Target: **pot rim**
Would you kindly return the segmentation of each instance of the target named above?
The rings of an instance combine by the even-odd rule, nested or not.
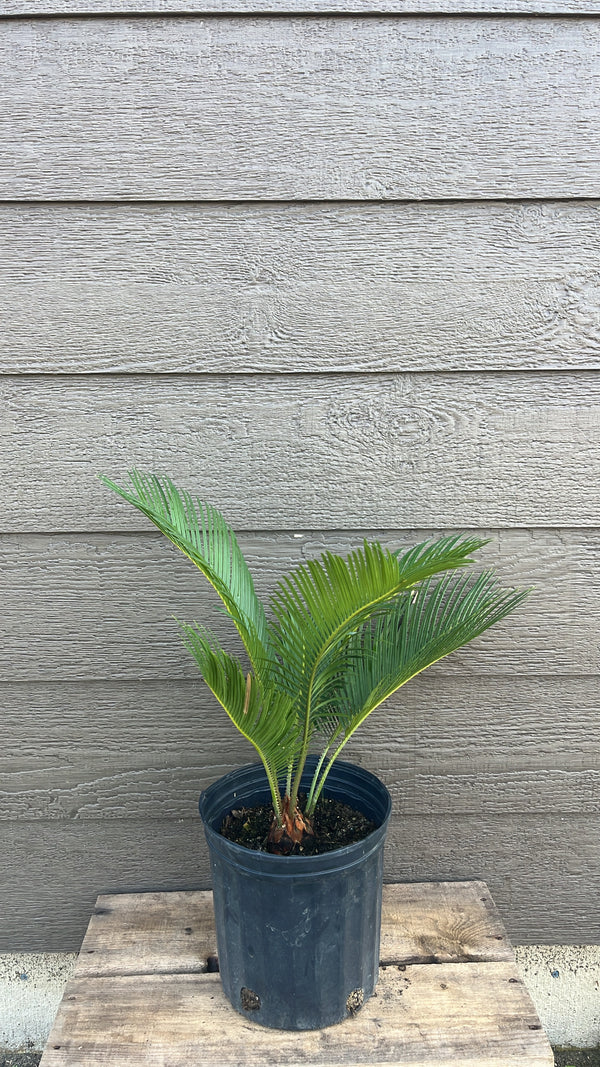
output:
[[[282,856],[250,849],[223,837],[216,828],[235,804],[236,797],[243,791],[249,794],[250,802],[258,803],[271,797],[263,765],[259,763],[245,765],[223,775],[200,793],[199,810],[210,846],[239,868],[250,873],[259,873],[266,878],[287,874],[291,876],[312,876],[332,870],[347,869],[362,861],[379,847],[386,833],[392,806],[390,794],[386,787],[375,774],[351,762],[336,760],[328,777],[324,792],[353,805],[378,823],[375,830],[359,841],[328,852],[310,856]],[[317,757],[309,755],[305,770],[307,777],[316,764]]]

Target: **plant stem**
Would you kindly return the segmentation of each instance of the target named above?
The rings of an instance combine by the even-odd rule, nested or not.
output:
[[[342,742],[336,749],[333,755],[328,762],[326,767],[316,788],[316,775],[311,788],[312,798],[310,809],[307,804],[307,814],[312,815],[322,791],[327,777],[337,757],[344,746],[348,738],[344,738]],[[326,751],[329,751],[330,745]]]
[[[310,739],[310,713],[313,683],[314,683],[315,669],[313,668],[309,683],[308,693],[307,693],[303,732],[302,743],[299,759],[290,796],[290,809],[292,813],[296,808],[301,779],[306,761]]]
[[[307,799],[306,810],[306,814],[311,815],[314,808],[312,801],[319,773],[331,745],[331,742],[323,752],[316,766],[311,785]]]
[[[308,741],[306,746],[303,745],[298,764],[290,796],[290,810],[292,813],[296,809],[301,778],[303,773],[308,751]]]
[[[318,781],[322,766],[331,747],[343,731],[343,726],[340,724],[331,736],[330,740],[320,758],[315,770],[307,800],[305,814],[311,818],[314,813],[316,804],[322,790],[325,779],[331,766],[331,762],[328,766],[320,783]],[[341,749],[337,748],[336,754]]]
[[[275,818],[278,826],[282,826],[282,817],[283,805],[277,777],[272,772],[270,768],[261,757],[267,777],[272,799]]]

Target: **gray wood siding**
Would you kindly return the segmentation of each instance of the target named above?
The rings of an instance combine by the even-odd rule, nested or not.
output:
[[[0,0],[0,16],[40,16],[49,14],[70,16],[85,14],[105,15],[110,14],[121,16],[128,13],[158,14],[189,13],[201,14],[220,13],[292,13],[302,15],[319,12],[344,14],[389,13],[404,15],[417,13],[450,14],[535,14],[554,15],[559,14],[600,15],[600,0]]]
[[[0,40],[1,92],[0,199],[244,199],[407,199],[600,196],[600,144],[597,102],[600,92],[600,26],[595,19],[295,18],[223,18],[213,20],[178,18],[6,20]]]
[[[99,471],[114,477],[130,466],[151,467],[196,484],[199,495],[224,510],[235,528],[256,528],[258,516],[265,529],[396,528],[410,526],[587,526],[598,521],[600,380],[595,372],[574,371],[570,374],[540,372],[536,374],[306,375],[174,377],[113,378],[4,377],[0,385],[6,430],[2,529],[142,529],[142,522],[95,478]]]
[[[377,712],[348,745],[345,756],[381,774],[392,792],[395,817],[437,814],[441,816],[535,814],[598,814],[600,810],[600,760],[595,739],[597,712],[597,677],[531,676],[504,673],[471,676],[463,659],[463,670],[446,671],[443,664],[418,679]],[[86,819],[124,821],[143,818],[165,820],[189,818],[195,810],[199,789],[240,764],[254,761],[254,754],[206,694],[200,680],[176,680],[0,684],[4,707],[0,795],[0,821]],[[33,739],[36,730],[44,736],[43,753]]]
[[[600,2],[549,0],[286,0],[269,19],[274,0],[38,0],[0,0],[0,432],[2,436],[0,695],[3,710],[0,761],[0,950],[76,950],[98,892],[209,887],[209,868],[196,807],[199,788],[253,755],[210,699],[181,643],[173,617],[203,618],[214,602],[191,565],[95,479],[99,470],[119,478],[133,465],[165,471],[227,511],[265,597],[284,571],[328,548],[345,552],[367,535],[397,547],[453,529],[477,530],[495,539],[480,556],[509,582],[536,588],[522,612],[413,682],[358,733],[347,755],[381,774],[393,793],[394,813],[386,860],[387,881],[483,878],[489,883],[514,941],[552,943],[598,941],[600,585],[600,267]]]
[[[3,616],[0,649],[0,682],[31,683],[40,677],[56,683],[68,683],[73,677],[90,682],[103,678],[136,681],[195,679],[196,667],[180,642],[174,617],[189,621],[210,616],[210,624],[224,641],[232,631],[217,611],[200,573],[158,534],[74,534],[13,535],[0,538]],[[495,567],[506,581],[535,588],[535,593],[514,617],[431,670],[439,675],[538,676],[583,675],[600,671],[600,541],[598,530],[481,531],[495,540],[481,553],[481,567]],[[239,535],[261,597],[268,597],[279,577],[298,562],[315,557],[326,550],[345,552],[357,546],[364,534],[378,537],[393,548],[418,543],[437,531],[383,531],[366,529],[354,535],[316,532]]]
[[[57,374],[98,372],[211,373],[403,371],[562,369],[569,367],[597,369],[600,364],[600,286],[599,282],[600,202],[413,204],[381,204],[220,204],[152,205],[0,204],[0,272],[4,309],[0,324],[0,372]]]

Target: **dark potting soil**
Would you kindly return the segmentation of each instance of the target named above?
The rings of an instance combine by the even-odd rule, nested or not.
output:
[[[360,841],[377,828],[363,813],[347,805],[327,797],[321,797],[317,805],[313,819],[314,835],[305,835],[302,842],[295,846],[292,854],[305,855],[315,855],[335,850]],[[269,804],[254,807],[235,809],[224,819],[219,832],[229,840],[255,851],[267,851],[267,840],[273,817],[273,809]],[[302,811],[306,800],[306,796],[299,796],[299,806]]]

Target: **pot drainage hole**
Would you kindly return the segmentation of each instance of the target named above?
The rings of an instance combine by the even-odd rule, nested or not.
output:
[[[357,988],[352,991],[347,998],[346,1005],[347,1010],[350,1015],[355,1015],[362,1008],[364,1001],[364,992],[362,988]]]
[[[259,995],[246,987],[242,987],[240,993],[241,1001],[241,1005],[244,1011],[255,1011],[261,1008],[261,1001]]]

